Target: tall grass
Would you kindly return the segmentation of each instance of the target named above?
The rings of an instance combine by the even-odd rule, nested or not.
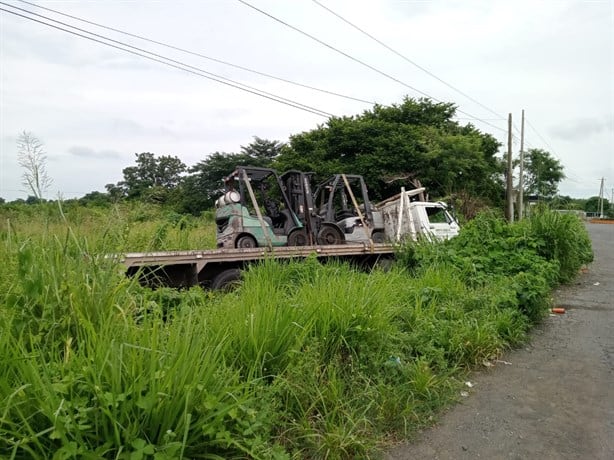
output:
[[[285,263],[267,261],[246,271],[243,286],[228,294],[199,290],[144,289],[124,276],[123,269],[103,254],[139,249],[173,249],[211,239],[198,219],[182,229],[161,211],[137,207],[96,214],[80,209],[57,211],[46,209],[38,216],[4,215],[11,222],[0,230],[0,316],[0,458],[133,458],[369,458],[386,439],[404,437],[429,422],[439,409],[455,399],[466,371],[524,341],[530,325],[544,310],[551,286],[590,254],[585,241],[559,243],[559,252],[544,253],[548,240],[561,237],[549,227],[560,225],[555,217],[511,226],[484,215],[463,229],[460,237],[443,245],[422,245],[406,249],[393,271],[364,273],[338,262],[322,266],[315,259]],[[565,244],[579,252],[573,257],[563,249]]]

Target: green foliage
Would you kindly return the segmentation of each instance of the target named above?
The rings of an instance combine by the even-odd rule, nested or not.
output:
[[[558,281],[564,283],[571,281],[576,275],[581,266],[594,260],[589,236],[586,228],[582,221],[575,215],[558,213],[543,207],[537,209],[533,214],[530,220],[524,221],[518,226],[525,228],[534,238],[538,254],[548,260],[559,264]]]
[[[241,153],[233,153],[215,152],[188,169],[188,175],[183,179],[181,187],[181,198],[178,204],[178,209],[182,212],[197,214],[214,206],[215,200],[223,193],[223,178],[227,176],[238,166],[250,166],[269,167],[274,158],[278,155],[284,145],[278,141],[271,141],[254,136],[254,141],[246,146],[241,146]]]
[[[122,189],[124,195],[129,198],[136,198],[159,203],[163,203],[169,200],[169,195],[174,188],[180,183],[182,173],[186,170],[186,166],[178,157],[174,157],[167,155],[156,157],[153,153],[145,152],[136,155],[136,165],[124,168],[122,172],[124,179],[116,185]],[[115,191],[112,185],[109,188],[109,192]]]
[[[603,198],[603,204],[601,205],[601,201],[598,196],[594,196],[587,199],[582,210],[592,213],[598,213],[600,214],[602,210],[601,206],[603,207],[603,212],[604,216],[610,218],[614,217],[614,210],[612,205],[607,198]]]
[[[525,154],[524,176],[525,178],[525,193],[535,195],[542,197],[553,197],[557,192],[559,183],[565,178],[564,169],[560,161],[556,159],[548,152],[541,149],[530,149]]]
[[[399,258],[417,273],[433,265],[454,268],[468,285],[479,286],[503,279],[510,283],[515,291],[520,309],[533,323],[541,318],[549,305],[550,290],[558,283],[571,281],[583,264],[592,262],[592,250],[587,231],[582,222],[574,215],[557,213],[544,207],[535,210],[531,218],[510,225],[494,214],[483,213],[464,226],[459,236],[440,245],[423,244],[406,247]]]
[[[405,185],[408,178],[418,178],[433,196],[447,196],[454,192],[464,191],[484,197],[488,200],[497,201],[502,194],[502,186],[498,178],[502,172],[501,163],[496,157],[499,145],[494,138],[477,130],[472,125],[462,126],[452,120],[456,108],[451,104],[433,102],[427,99],[416,100],[405,98],[403,102],[386,107],[377,105],[373,109],[352,117],[332,118],[314,130],[291,136],[289,146],[283,149],[275,162],[277,169],[282,170],[294,168],[306,171],[314,171],[321,180],[333,173],[343,172],[363,175],[370,187],[374,199],[381,199],[398,193],[399,184]]]
[[[459,237],[443,244],[416,244],[405,248],[398,258],[408,267],[364,273],[341,263],[320,264],[315,258],[281,263],[270,260],[249,269],[240,288],[228,294],[200,290],[145,289],[126,277],[116,261],[103,255],[129,250],[202,248],[202,241],[213,241],[214,229],[210,216],[187,217],[150,205],[131,203],[107,209],[45,203],[0,208],[0,318],[0,458],[99,458],[130,459],[213,458],[367,458],[375,455],[383,440],[406,435],[429,423],[440,408],[454,401],[468,370],[523,342],[530,324],[542,316],[552,286],[590,259],[590,246],[579,221],[544,210],[530,221],[509,225],[494,215],[481,215],[464,227]]]

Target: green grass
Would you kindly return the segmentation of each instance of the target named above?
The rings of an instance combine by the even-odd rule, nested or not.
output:
[[[120,207],[105,211],[81,208],[63,209],[47,205],[16,210],[0,208],[0,318],[0,458],[66,459],[73,458],[143,459],[198,458],[370,458],[390,440],[408,437],[419,427],[430,424],[440,409],[455,401],[467,371],[523,342],[531,325],[544,315],[552,287],[590,260],[590,245],[581,224],[549,215],[546,210],[533,220],[510,226],[492,216],[481,216],[466,226],[458,239],[439,245],[423,244],[404,248],[393,271],[364,273],[337,262],[322,266],[315,259],[286,263],[266,262],[247,271],[242,286],[231,293],[143,288],[124,276],[123,269],[103,254],[137,250],[213,247],[214,230],[209,218],[186,218],[145,206]]]

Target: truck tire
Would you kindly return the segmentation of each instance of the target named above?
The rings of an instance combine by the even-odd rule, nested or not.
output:
[[[241,284],[242,275],[240,269],[236,268],[227,269],[216,275],[211,283],[211,289],[214,290],[230,291],[237,287]]]
[[[249,235],[243,235],[236,239],[235,246],[237,248],[253,248],[257,247],[257,244],[256,239]]]

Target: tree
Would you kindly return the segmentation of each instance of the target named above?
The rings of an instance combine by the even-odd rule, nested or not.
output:
[[[32,192],[34,199],[41,201],[44,194],[50,186],[52,181],[47,172],[46,167],[46,162],[47,158],[42,144],[39,139],[30,132],[24,130],[17,138],[17,151],[18,163],[24,170],[22,177],[22,184],[28,188],[28,191]]]
[[[241,154],[242,154],[257,162],[268,164],[276,157],[280,154],[282,149],[285,144],[276,140],[271,141],[254,136],[254,141],[246,146],[241,146]]]
[[[106,206],[112,203],[112,198],[110,194],[97,191],[93,191],[86,194],[82,197],[77,200],[80,205],[89,206]]]
[[[182,178],[182,173],[186,170],[186,166],[178,157],[166,156],[155,157],[153,153],[145,152],[146,153],[135,154],[136,158],[136,165],[128,167],[123,169],[124,180],[116,184],[123,189],[125,194],[129,198],[149,198],[153,197],[154,201],[165,201],[169,191],[178,186]]]
[[[243,154],[215,152],[206,159],[200,161],[195,165],[189,168],[188,175],[184,180],[181,188],[182,192],[181,207],[180,211],[192,213],[196,215],[204,210],[212,208],[218,196],[220,196],[223,190],[223,184],[222,179],[233,171],[235,166],[249,164],[249,158]]]
[[[591,213],[601,213],[600,200],[600,196],[593,196],[588,199],[585,204],[584,211]],[[610,208],[610,204],[607,198],[603,198],[603,211],[605,216],[611,215]]]
[[[283,148],[275,161],[278,170],[295,168],[315,172],[317,179],[322,180],[332,173],[344,172],[363,175],[370,188],[372,199],[380,199],[398,193],[400,186],[408,186],[411,179],[419,179],[433,196],[443,197],[463,192],[463,196],[478,196],[487,201],[498,202],[503,195],[502,180],[502,163],[497,157],[499,143],[489,134],[482,133],[471,125],[462,126],[452,120],[456,107],[450,103],[436,103],[426,99],[417,100],[405,98],[402,103],[385,107],[378,105],[360,115],[349,117],[334,117],[314,130],[291,136],[289,146]]]
[[[540,149],[531,149],[525,153],[524,176],[524,185],[525,193],[529,195],[536,195],[547,198],[554,196],[557,192],[559,183],[565,178],[564,169],[560,161],[556,159],[547,151]]]
[[[246,146],[241,146],[241,153],[234,153],[216,152],[189,168],[187,176],[182,180],[180,211],[196,214],[213,207],[216,199],[224,192],[223,178],[230,174],[238,166],[247,166],[270,167],[273,161],[280,153],[284,144],[278,141],[271,141],[254,136],[254,141]]]

